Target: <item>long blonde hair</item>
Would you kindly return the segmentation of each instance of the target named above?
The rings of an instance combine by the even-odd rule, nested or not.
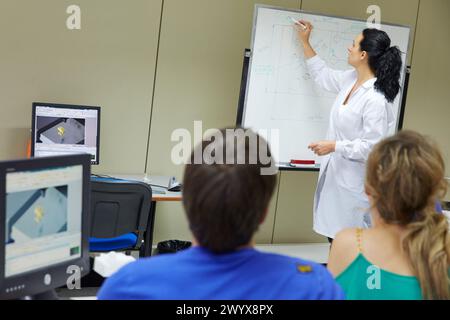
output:
[[[445,195],[447,188],[447,183],[444,178],[445,170],[444,161],[440,151],[434,143],[418,133],[411,131],[402,131],[394,136],[386,139],[375,146],[368,159],[366,179],[366,190],[373,200],[373,205],[386,223],[401,225],[408,231],[402,241],[402,245],[409,259],[415,273],[419,281],[424,299],[450,299],[449,286],[450,282],[448,272],[450,257],[450,238],[448,221],[444,215],[435,212],[435,203]]]

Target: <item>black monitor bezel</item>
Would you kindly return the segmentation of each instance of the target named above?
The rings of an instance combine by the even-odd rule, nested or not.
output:
[[[5,252],[6,246],[5,223],[1,223],[0,234],[0,238],[3,244],[0,247],[0,299],[14,299],[39,294],[66,285],[67,281],[71,274],[67,273],[67,267],[73,265],[81,267],[81,276],[86,275],[89,271],[90,266],[89,261],[89,220],[91,159],[89,154],[76,154],[51,157],[42,157],[11,161],[4,161],[0,162],[0,221],[6,221],[6,196],[1,196],[6,194],[6,174],[9,172],[16,172],[82,165],[83,169],[82,206],[82,228],[81,256],[72,260],[5,278]],[[52,280],[50,285],[45,285],[43,279],[49,273]],[[6,293],[11,288],[18,288],[17,290]],[[21,288],[22,284],[26,287]]]
[[[31,136],[31,157],[35,157],[35,150],[36,144],[35,140],[36,128],[36,107],[47,107],[63,109],[68,109],[91,110],[97,110],[97,128],[96,147],[97,145],[96,152],[96,157],[95,161],[91,159],[91,165],[99,165],[100,143],[100,125],[101,107],[97,106],[76,105],[70,104],[46,103],[36,102],[32,102],[32,113]]]

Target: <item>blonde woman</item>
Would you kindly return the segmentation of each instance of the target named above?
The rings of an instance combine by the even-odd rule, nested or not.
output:
[[[386,139],[375,146],[368,159],[365,189],[370,201],[373,227],[369,229],[347,229],[337,234],[331,250],[328,267],[346,293],[347,299],[449,299],[449,277],[450,243],[449,226],[445,216],[436,212],[434,200],[442,198],[448,185],[444,179],[445,170],[442,155],[434,144],[420,134],[410,131],[402,131],[396,135]]]

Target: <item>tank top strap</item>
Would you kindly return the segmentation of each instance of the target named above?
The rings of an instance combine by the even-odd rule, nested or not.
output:
[[[357,228],[356,231],[356,236],[358,252],[361,253],[362,253],[363,249],[362,251],[362,237],[363,229],[361,228]]]

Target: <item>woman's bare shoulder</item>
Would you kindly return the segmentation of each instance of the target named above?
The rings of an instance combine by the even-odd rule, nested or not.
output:
[[[346,269],[351,263],[358,255],[358,251],[357,230],[359,229],[353,228],[343,230],[336,235],[331,246],[329,260],[328,265],[328,269],[336,276]]]

